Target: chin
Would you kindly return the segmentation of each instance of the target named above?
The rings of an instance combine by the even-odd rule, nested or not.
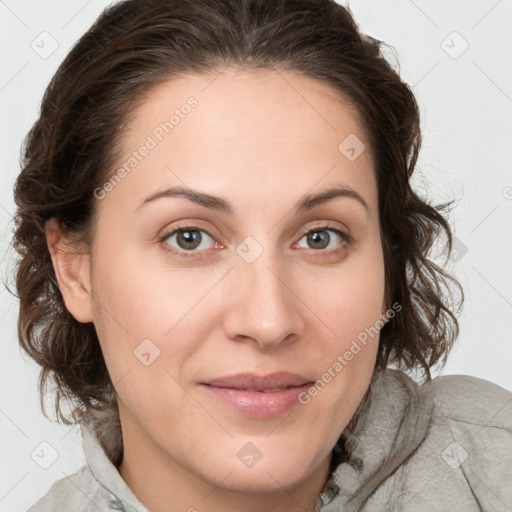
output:
[[[254,459],[247,467],[236,457],[233,464],[233,458],[224,456],[221,464],[217,464],[211,468],[212,473],[208,479],[215,486],[219,485],[234,492],[243,492],[266,493],[281,492],[286,489],[295,487],[301,484],[313,469],[312,461],[296,456],[290,453],[284,454],[281,450],[273,455],[269,452],[261,454],[261,458],[254,463]]]
[[[217,482],[215,484],[235,492],[261,494],[283,492],[284,490],[298,486],[304,480],[306,475],[302,471],[293,472],[277,465],[270,465],[269,468],[253,468],[245,470],[239,469],[234,470],[222,483]],[[297,467],[302,468],[299,461],[294,471],[297,471]]]

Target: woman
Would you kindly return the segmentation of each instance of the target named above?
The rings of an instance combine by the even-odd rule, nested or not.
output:
[[[412,92],[380,54],[379,42],[360,33],[349,11],[332,1],[190,0],[182,1],[126,0],[107,9],[70,52],[46,90],[40,117],[27,137],[22,171],[16,183],[17,225],[14,242],[21,257],[16,277],[20,304],[19,333],[21,346],[41,365],[41,397],[47,380],[54,378],[58,387],[56,406],[62,421],[81,424],[86,465],[71,477],[57,481],[30,510],[241,511],[506,510],[512,508],[512,394],[494,384],[468,376],[431,377],[430,369],[444,362],[459,332],[448,283],[458,281],[427,258],[434,241],[444,232],[451,251],[451,231],[440,206],[434,208],[415,194],[410,184],[421,142],[418,108]],[[67,398],[76,405],[67,419],[58,405]],[[418,372],[418,383],[404,371]]]

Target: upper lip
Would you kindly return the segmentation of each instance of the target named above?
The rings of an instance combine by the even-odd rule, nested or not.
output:
[[[301,386],[313,381],[303,376],[297,374],[281,371],[261,376],[251,373],[241,373],[213,379],[203,382],[205,384],[216,387],[222,387],[239,389],[264,390],[269,389],[284,388],[292,386]]]

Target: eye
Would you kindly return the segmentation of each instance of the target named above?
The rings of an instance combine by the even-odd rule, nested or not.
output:
[[[196,226],[179,226],[161,236],[159,242],[163,244],[165,250],[182,257],[193,257],[197,251],[195,249],[206,250],[213,247],[220,247],[210,234],[204,230]],[[335,252],[342,249],[342,241],[347,246],[351,244],[353,238],[349,234],[330,226],[321,226],[305,231],[299,240],[306,238],[306,242],[311,245],[309,248],[318,250],[315,252]],[[334,238],[335,243],[337,238],[340,240],[332,247],[328,247]],[[328,234],[334,232],[334,237]]]
[[[333,228],[329,226],[322,226],[308,230],[300,239],[306,238],[306,243],[310,244],[310,248],[323,250],[324,249],[328,250],[332,249],[336,250],[340,243],[344,241],[349,244],[352,238],[346,233],[338,229]],[[340,239],[334,246],[328,247],[332,240],[336,241],[336,238]],[[334,237],[328,234],[329,232],[334,233]]]
[[[195,249],[200,249],[204,250],[210,248],[204,246],[208,244],[208,239],[213,242],[213,239],[209,233],[195,226],[181,226],[163,235],[159,240],[159,241],[170,247],[172,241],[177,244],[177,248],[173,249],[168,247],[165,249],[169,251],[185,257],[190,256],[185,252],[194,252]]]

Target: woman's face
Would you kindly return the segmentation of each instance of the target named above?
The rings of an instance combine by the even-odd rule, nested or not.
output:
[[[218,76],[185,76],[158,87],[146,99],[122,141],[123,152],[116,168],[117,176],[98,191],[98,222],[92,255],[93,318],[108,369],[118,395],[126,454],[138,453],[142,465],[179,468],[180,473],[220,487],[247,492],[266,492],[299,484],[314,475],[325,478],[331,449],[357,408],[369,384],[377,352],[378,336],[364,336],[385,313],[383,256],[379,228],[377,182],[366,136],[354,113],[328,85],[284,71],[235,72],[229,68]],[[251,381],[248,376],[213,386],[211,381],[243,373],[262,378],[279,371],[297,375],[297,381]],[[349,194],[321,195],[329,189],[352,189],[364,202]],[[299,390],[268,391],[306,382]],[[164,192],[178,187],[191,197]],[[316,391],[306,392],[317,381]]]

